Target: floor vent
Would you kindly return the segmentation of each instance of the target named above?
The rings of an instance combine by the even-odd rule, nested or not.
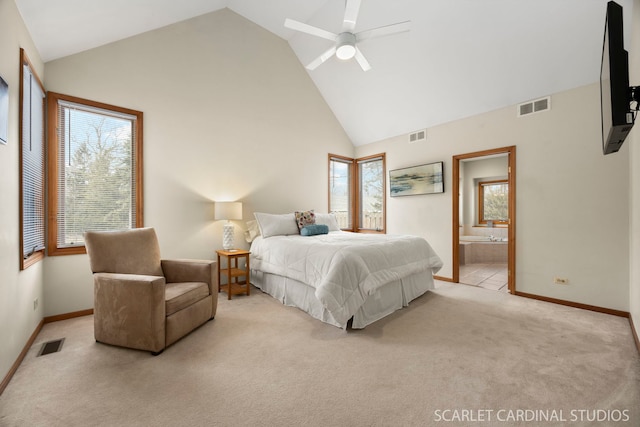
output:
[[[426,140],[426,136],[427,132],[426,129],[422,130],[409,134],[409,143],[414,143],[420,141]]]
[[[63,339],[59,339],[47,342],[43,344],[37,356],[37,357],[53,353],[58,352],[60,351],[64,342],[65,338],[61,338]]]
[[[550,109],[551,100],[550,97],[546,97],[518,105],[518,109],[517,116],[519,117],[539,112],[545,111]]]

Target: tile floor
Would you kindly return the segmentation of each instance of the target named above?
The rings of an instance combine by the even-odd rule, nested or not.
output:
[[[508,292],[507,263],[476,263],[472,264],[460,265],[459,272],[459,282],[466,284],[503,292]]]

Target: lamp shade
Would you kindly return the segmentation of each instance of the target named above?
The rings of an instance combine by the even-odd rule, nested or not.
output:
[[[216,220],[242,220],[242,202],[215,202],[214,214]]]

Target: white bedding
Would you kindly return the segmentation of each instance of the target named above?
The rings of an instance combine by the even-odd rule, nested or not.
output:
[[[252,269],[293,279],[314,288],[316,297],[340,325],[345,325],[367,298],[375,293],[384,285],[420,273],[436,273],[442,266],[442,262],[426,240],[415,236],[380,235],[335,231],[325,235],[311,236],[290,235],[286,236],[272,236],[268,238],[257,237],[253,242],[251,248],[251,257]]]

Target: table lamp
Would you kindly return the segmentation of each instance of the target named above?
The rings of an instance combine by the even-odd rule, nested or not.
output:
[[[232,249],[234,245],[234,226],[231,222],[231,220],[242,220],[242,202],[215,202],[215,211],[214,215],[216,220],[227,220],[223,228],[223,249],[228,250]]]

